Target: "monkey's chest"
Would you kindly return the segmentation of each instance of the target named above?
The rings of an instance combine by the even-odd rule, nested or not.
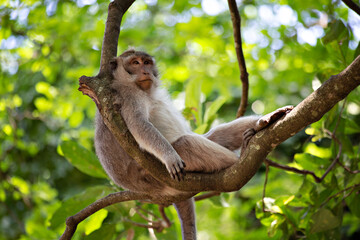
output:
[[[150,114],[150,121],[168,141],[171,143],[178,139],[180,137],[191,132],[190,129],[182,115],[177,111],[176,111],[174,107],[170,107],[167,105],[159,104],[154,106]]]

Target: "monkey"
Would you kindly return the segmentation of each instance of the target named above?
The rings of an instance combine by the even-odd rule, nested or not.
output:
[[[245,147],[254,134],[277,120],[292,109],[292,106],[283,107],[263,117],[255,116],[241,117],[231,122],[222,124],[212,129],[208,133],[201,135],[193,133],[182,114],[173,106],[168,93],[161,85],[158,71],[154,57],[145,52],[129,49],[109,62],[114,78],[111,87],[116,93],[114,104],[121,104],[120,112],[130,132],[133,136],[141,149],[153,155],[163,163],[172,178],[181,181],[185,175],[185,171],[210,173],[222,170],[232,165],[238,160],[238,155],[233,151]],[[119,186],[132,191],[148,193],[150,189],[160,195],[175,195],[182,192],[167,186],[153,177],[125,152],[105,124],[98,110],[95,119],[95,136],[94,140],[96,153],[103,167],[111,179]],[[196,239],[196,224],[193,198],[174,204],[181,222],[183,239],[188,240]]]

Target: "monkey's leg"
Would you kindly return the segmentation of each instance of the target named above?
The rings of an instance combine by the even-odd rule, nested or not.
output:
[[[195,211],[194,200],[195,199],[191,198],[184,201],[176,203],[173,204],[175,208],[176,209],[181,223],[182,235],[182,239],[185,240],[196,240],[196,226]]]
[[[172,145],[176,151],[186,164],[185,171],[208,172],[213,172],[221,170],[230,166],[235,163],[238,159],[235,153],[216,143],[200,135],[192,134],[194,135],[185,135],[176,140]]]
[[[245,131],[249,129],[254,129],[255,131],[253,134],[267,127],[271,124],[275,122],[293,109],[293,106],[285,106],[263,116],[256,116],[242,117],[228,123],[222,124],[212,129],[207,133],[204,136],[210,140],[215,142],[223,146],[232,151],[245,146],[242,146],[244,139],[244,133],[245,137],[249,135]]]
[[[242,117],[227,123],[222,124],[210,130],[208,133],[204,134],[204,137],[232,151],[239,149],[242,145],[243,141],[243,134],[247,129],[251,128],[255,128],[257,121],[261,118],[258,116],[250,116],[248,117]]]

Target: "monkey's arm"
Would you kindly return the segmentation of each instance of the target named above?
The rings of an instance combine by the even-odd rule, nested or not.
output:
[[[181,158],[172,146],[158,130],[154,126],[148,119],[144,110],[144,102],[142,105],[132,97],[128,96],[125,104],[123,104],[121,112],[129,130],[141,148],[152,154],[160,160],[166,167],[172,178],[178,180],[178,181],[182,179],[185,173],[184,168],[185,168],[185,164]]]

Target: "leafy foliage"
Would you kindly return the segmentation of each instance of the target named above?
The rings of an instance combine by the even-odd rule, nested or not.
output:
[[[77,79],[83,75],[97,75],[108,1],[4,0],[0,7],[0,96],[0,239],[57,239],[63,231],[66,218],[95,200],[118,189],[108,180],[94,154],[93,141],[95,106],[90,98],[79,95]],[[271,167],[266,175],[265,167],[239,192],[227,193],[197,203],[199,239],[236,239],[240,236],[247,239],[286,239],[300,237],[311,239],[357,239],[360,235],[360,125],[360,90],[356,89],[323,118],[278,147],[269,157],[273,161],[302,170],[312,171],[320,179],[333,162],[337,162],[319,184],[311,175],[303,175]],[[118,50],[123,51],[130,45],[145,49],[156,56],[164,84],[174,97],[176,105],[185,115],[196,132],[204,133],[213,125],[233,119],[241,96],[241,86],[234,48],[231,23],[226,4],[222,1],[173,1],[137,0],[124,18]],[[241,1],[239,8],[242,21],[243,48],[250,77],[249,108],[247,113],[264,114],[284,105],[297,104],[328,78],[344,69],[360,52],[359,35],[360,18],[339,1],[274,1],[270,0],[254,1]],[[74,239],[125,239],[135,232],[134,239],[150,239],[151,232],[130,222],[147,223],[134,209],[145,209],[146,218],[156,218],[147,211],[161,216],[156,206],[131,202],[110,206],[98,212],[80,225]],[[161,239],[175,239],[180,236],[180,229],[175,210],[170,207],[165,212],[176,225],[155,234]],[[265,175],[267,179],[265,197],[263,193]],[[211,2],[219,5],[210,9]]]

